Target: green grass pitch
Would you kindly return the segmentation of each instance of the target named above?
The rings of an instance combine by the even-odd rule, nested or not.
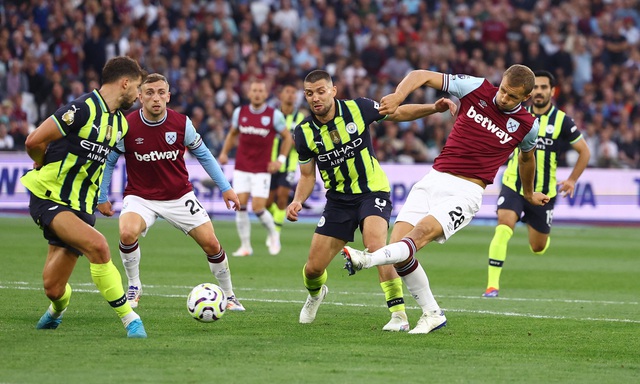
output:
[[[301,273],[314,227],[308,223],[286,223],[282,233],[283,251],[279,256],[269,256],[265,244],[266,231],[254,221],[252,229],[254,256],[230,259],[235,291],[247,309],[245,313],[226,313],[220,321],[207,324],[194,321],[186,311],[186,297],[192,287],[203,282],[215,282],[202,253],[195,242],[161,220],[140,241],[142,253],[141,270],[144,292],[138,310],[150,338],[129,340],[119,320],[92,284],[86,259],[81,258],[71,279],[74,294],[61,326],[55,331],[35,331],[35,324],[49,303],[42,291],[41,273],[46,253],[46,242],[30,218],[0,218],[0,383],[494,383],[631,383],[640,381],[640,261],[638,228],[555,226],[550,250],[543,257],[529,253],[525,227],[518,227],[510,245],[498,299],[480,298],[486,283],[487,252],[494,226],[469,226],[444,245],[430,244],[417,255],[430,277],[432,289],[447,314],[448,327],[425,336],[381,332],[389,317],[374,269],[349,277],[339,256],[328,268],[330,291],[313,324],[298,325],[298,314],[307,294],[302,285]],[[109,240],[115,264],[125,278],[118,252],[117,219],[99,218],[97,227]],[[233,221],[215,221],[216,232],[229,255],[239,244]],[[405,298],[412,327],[421,313],[405,288]]]

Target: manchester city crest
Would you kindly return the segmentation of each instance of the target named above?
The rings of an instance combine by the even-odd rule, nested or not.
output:
[[[512,118],[509,118],[506,124],[507,131],[510,133],[513,133],[517,131],[519,127],[520,123]]]
[[[353,122],[351,122],[346,125],[346,130],[349,134],[353,134],[353,133],[357,132],[357,125]]]
[[[175,143],[177,139],[177,132],[165,132],[165,140],[167,143],[167,144],[171,145]]]

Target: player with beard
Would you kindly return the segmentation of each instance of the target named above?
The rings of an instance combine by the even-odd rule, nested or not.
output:
[[[489,249],[488,283],[483,297],[498,297],[500,276],[507,253],[507,245],[519,220],[527,224],[530,248],[535,255],[543,255],[549,247],[554,205],[558,191],[563,196],[573,197],[576,182],[587,166],[590,156],[589,148],[572,118],[552,104],[551,100],[555,90],[556,83],[553,75],[546,71],[535,71],[535,83],[532,94],[532,104],[527,110],[540,120],[540,127],[537,140],[536,160],[537,164],[534,190],[548,195],[551,200],[543,207],[530,204],[523,196],[522,181],[517,171],[519,149],[515,150],[502,177],[502,188],[497,204],[497,216],[498,222]],[[558,157],[567,145],[571,146],[579,155],[570,175],[566,180],[557,182],[556,175]]]
[[[128,131],[128,124],[122,111],[131,108],[137,97],[137,89],[146,74],[136,61],[127,57],[114,57],[105,64],[102,73],[102,85],[99,89],[79,97],[57,111],[26,138],[26,148],[29,155],[34,161],[34,169],[26,173],[20,180],[31,193],[29,209],[31,216],[41,229],[49,244],[48,253],[43,272],[44,291],[52,303],[37,324],[36,329],[55,329],[60,325],[64,313],[68,307],[72,291],[68,281],[80,255],[85,255],[88,260],[93,281],[102,295],[116,312],[123,324],[129,338],[146,338],[147,334],[140,318],[133,310],[124,293],[120,274],[112,262],[108,244],[104,236],[94,228],[96,218],[94,214],[99,186],[102,178],[107,156]]]

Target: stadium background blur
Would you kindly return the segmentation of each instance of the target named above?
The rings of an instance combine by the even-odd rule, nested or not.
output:
[[[265,78],[271,89],[270,104],[276,106],[279,83],[296,82],[299,86],[298,104],[303,108],[302,79],[311,69],[324,68],[333,75],[339,98],[367,97],[377,100],[391,92],[406,73],[414,68],[482,76],[497,84],[504,70],[514,62],[553,72],[557,78],[556,104],[573,118],[585,136],[592,153],[590,167],[640,168],[640,5],[638,0],[511,0],[446,1],[424,0],[266,0],[259,1],[149,0],[38,0],[20,1],[0,0],[0,150],[24,150],[24,138],[44,119],[72,99],[99,86],[101,68],[108,59],[117,55],[130,55],[146,69],[166,75],[172,88],[171,108],[189,115],[215,156],[219,152],[227,132],[234,107],[246,102],[244,91],[253,77]],[[440,151],[451,127],[450,116],[442,114],[407,123],[384,122],[371,128],[379,160],[390,163],[430,163]],[[441,95],[430,89],[417,90],[407,102],[432,102]],[[570,151],[560,160],[560,166],[572,166],[576,158]]]

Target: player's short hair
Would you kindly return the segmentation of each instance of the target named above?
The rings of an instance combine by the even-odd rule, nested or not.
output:
[[[554,76],[551,72],[544,70],[538,70],[534,72],[535,77],[548,77],[551,88],[555,87],[556,85],[556,80]]]
[[[153,73],[147,75],[142,82],[141,85],[147,84],[154,83],[158,81],[162,81],[169,85],[168,81],[165,76],[162,75],[157,73]]]
[[[304,80],[305,83],[314,83],[318,81],[323,80],[327,81],[328,83],[332,83],[332,81],[331,77],[329,73],[323,70],[314,70],[307,74],[307,75]]]
[[[145,70],[142,69],[137,61],[127,56],[118,56],[109,60],[104,66],[102,72],[102,83],[105,84],[113,83],[125,77],[132,79],[140,79],[144,80],[147,74]]]
[[[528,67],[524,65],[518,64],[514,64],[505,71],[503,76],[507,81],[510,86],[517,87],[523,86],[525,91],[525,95],[529,95],[532,91],[535,85],[535,76],[533,71]]]

